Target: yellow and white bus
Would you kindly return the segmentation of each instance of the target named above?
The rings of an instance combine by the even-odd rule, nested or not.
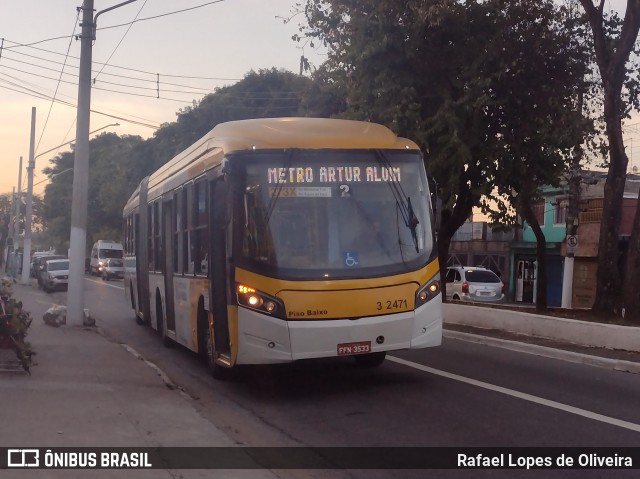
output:
[[[157,330],[166,344],[176,342],[202,355],[215,377],[225,376],[235,365],[279,363],[303,359],[350,355],[363,366],[381,365],[387,351],[431,347],[442,343],[442,303],[431,199],[421,151],[413,141],[398,137],[384,126],[366,122],[312,118],[274,118],[224,122],[140,183],[124,208],[125,288],[140,323],[147,323]]]

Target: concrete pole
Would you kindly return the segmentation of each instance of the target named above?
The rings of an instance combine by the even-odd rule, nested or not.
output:
[[[20,234],[20,224],[21,198],[22,167],[22,157],[20,157],[19,166],[18,184],[17,189],[17,193],[15,201],[14,232],[14,240],[13,253],[11,261],[11,277],[16,278],[18,265],[17,260],[15,253],[19,246]]]
[[[563,275],[562,300],[561,307],[565,309],[572,309],[573,276],[574,266],[574,258],[573,253],[568,253],[566,257],[565,256]]]
[[[88,188],[90,109],[92,53],[94,26],[93,22],[94,6],[93,0],[84,0],[82,8],[83,12],[81,38],[81,51],[79,71],[79,76],[76,139],[74,161],[74,169],[69,256],[69,279],[67,301],[67,324],[74,326],[82,326],[84,318],[84,269],[86,246],[86,233]]]
[[[19,164],[18,184],[17,189],[17,194],[15,199],[14,210],[13,228],[14,236],[14,250],[17,249],[20,232],[19,222],[20,218],[21,187],[22,177],[22,157],[20,157]]]
[[[33,179],[35,164],[34,152],[35,148],[35,134],[36,108],[32,106],[31,130],[29,156],[29,162],[27,176],[28,180],[26,206],[25,221],[25,231],[23,252],[22,273],[22,284],[29,284],[30,280],[30,267],[31,245],[32,208]]]
[[[81,50],[79,74],[76,139],[74,162],[74,168],[69,256],[69,279],[67,301],[67,324],[78,326],[83,325],[84,317],[84,270],[86,250],[86,238],[89,160],[89,142],[91,90],[92,45],[95,38],[95,29],[98,16],[103,13],[133,2],[137,0],[128,0],[104,10],[93,16],[94,8],[94,0],[85,0],[82,7],[83,13],[81,39]]]
[[[13,220],[15,209],[15,187],[13,187],[10,207],[9,214],[8,236],[5,249],[3,260],[5,261],[4,266],[4,271],[9,273],[10,269],[10,262],[12,259],[10,255],[13,251],[14,235],[14,218]]]

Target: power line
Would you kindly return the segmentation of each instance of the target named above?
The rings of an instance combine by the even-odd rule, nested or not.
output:
[[[71,41],[70,41],[67,49],[67,53],[61,70],[60,71],[60,75],[57,82],[55,91],[51,102],[49,108],[47,115],[40,137],[36,146],[35,151],[37,152],[38,149],[45,132],[58,91],[62,78],[62,77],[71,46]],[[72,36],[75,34],[77,23],[78,25],[79,14],[80,10],[78,10],[76,20],[75,20],[73,29]]]
[[[107,60],[103,65],[100,71],[96,75],[93,79],[93,83],[95,84],[96,80],[103,70],[108,64],[112,57],[115,53],[132,27],[136,20],[139,15],[145,6],[148,0],[145,0],[138,12],[134,18],[134,21],[130,23],[127,29],[118,43],[112,52],[109,56]]]
[[[156,82],[157,75],[169,78],[180,78],[190,80],[219,81],[239,81],[243,78],[212,77],[185,75],[178,75],[166,73],[151,72],[132,68],[115,65],[107,65],[101,62],[93,61],[95,65],[105,65],[110,68],[128,71],[152,76],[152,79],[146,79],[112,73],[102,72],[102,75],[114,76],[139,81],[151,81]],[[53,60],[29,54],[24,52],[11,50],[11,54],[21,55],[51,63],[60,64],[62,63]],[[65,56],[65,54],[50,50],[28,46],[29,48],[54,55]],[[160,81],[161,84],[168,84],[174,86],[178,86],[196,88],[189,85],[177,84]],[[9,39],[2,39],[19,47],[21,45]],[[79,61],[79,57],[69,55],[68,57]],[[77,69],[80,67],[73,65],[68,65],[73,68]],[[19,60],[14,59],[12,60],[18,62]],[[47,68],[41,66],[39,68]],[[37,66],[29,63],[30,65]]]
[[[106,30],[131,25],[134,23],[156,19],[201,8],[210,5],[224,2],[226,0],[216,0],[195,6],[162,14],[135,20],[127,23],[121,24],[98,28],[95,30]],[[73,38],[73,35],[69,36],[61,36],[49,38],[26,44],[19,43],[12,46],[3,47],[6,49],[13,49],[21,47],[31,47],[43,43],[62,39]]]
[[[67,84],[77,86],[78,82],[76,81],[57,80],[49,76],[39,74],[25,70],[15,68],[0,64],[0,68],[2,68],[49,80],[56,81]],[[208,93],[212,93],[216,90],[208,90],[204,89],[192,90],[191,91],[185,90],[163,89],[162,92],[198,95],[203,95]],[[139,86],[101,80],[100,83],[134,89],[152,91],[156,92],[157,88]],[[77,79],[77,76],[69,73],[64,74],[69,75]],[[51,68],[46,70],[54,71]],[[101,89],[98,87],[93,87],[96,89]]]
[[[195,87],[191,87],[183,85],[175,85],[178,86],[183,86],[186,88],[193,88],[190,90],[180,90],[165,88],[162,89],[163,92],[172,93],[176,93],[196,95],[201,95],[215,92],[215,89],[208,89]],[[101,79],[100,83],[128,88],[146,90],[157,92],[159,88],[146,87],[102,80]],[[49,76],[43,75],[29,71],[0,64],[0,68],[11,70],[49,80],[55,81],[56,79]],[[57,70],[28,62],[23,62],[9,58],[5,59],[17,63],[27,65],[48,71],[52,71],[59,72]],[[72,77],[77,81],[74,81],[56,80],[71,85],[77,85],[78,76],[74,74],[65,72],[60,73]],[[150,80],[135,79],[146,83]],[[160,84],[169,85],[173,85],[165,82],[160,82]]]
[[[30,94],[30,96],[34,96],[41,99],[49,100],[53,97],[44,93],[34,90],[27,90],[31,93],[26,93],[21,90],[15,90],[11,88],[3,87],[6,89],[25,94]],[[116,110],[111,110],[122,115],[126,115],[130,118],[135,118],[144,122],[143,126],[149,126],[149,123],[156,123],[159,125],[161,123],[141,117],[127,113],[123,113]],[[25,88],[24,85],[6,81],[0,78],[0,80],[13,86],[19,88]],[[77,106],[73,103],[68,101],[56,100],[58,102],[74,108]],[[19,82],[22,81],[21,79],[5,73],[0,72],[0,74]],[[31,84],[35,88],[42,88],[42,86]],[[123,120],[132,123],[136,123],[130,120]],[[158,126],[154,126],[151,128],[158,128]]]
[[[297,99],[298,93],[293,91],[281,91],[272,93],[256,91],[234,91],[234,93],[222,92],[226,97],[250,100],[261,100],[282,101],[293,100]],[[146,95],[96,86],[92,89],[134,96],[138,96],[146,98],[153,98],[184,103],[190,101],[182,99],[170,98],[158,95],[159,90],[156,88],[138,86],[106,81],[102,81],[99,83],[138,90],[153,91],[157,95]],[[197,90],[185,90],[163,89],[162,92],[169,93],[174,93],[190,95],[203,95],[217,92],[215,90],[207,90],[203,89]],[[56,79],[49,76],[39,74],[15,68],[0,64],[0,68],[11,70],[49,80],[56,81]],[[57,79],[58,82],[76,86],[78,82],[74,82]],[[75,77],[74,75],[65,73]]]
[[[132,22],[123,24],[115,25],[99,28],[96,30],[103,30],[115,28],[130,25],[134,23],[155,19],[164,17],[197,9],[213,4],[221,3],[226,0],[216,0],[214,1],[208,2],[200,5],[162,14],[150,17],[135,20]]]
[[[24,94],[42,99],[51,100],[51,96],[36,91],[0,78],[0,82],[9,84],[15,88],[12,88],[0,85],[1,88]],[[123,121],[128,123],[155,129],[161,128],[158,126],[124,117],[110,114],[96,110],[91,110],[92,113]],[[78,108],[75,104],[58,99],[54,101],[56,102],[73,108]]]

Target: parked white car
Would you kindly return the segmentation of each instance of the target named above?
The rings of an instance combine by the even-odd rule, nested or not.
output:
[[[472,267],[454,266],[447,268],[446,285],[446,299],[454,301],[499,302],[503,302],[505,298],[504,291],[504,284],[498,276],[491,270],[481,267]]]

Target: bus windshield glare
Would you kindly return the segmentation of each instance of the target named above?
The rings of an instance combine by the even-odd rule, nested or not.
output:
[[[401,273],[425,266],[434,248],[430,218],[429,193],[421,155],[415,151],[387,150],[383,152],[371,150],[291,150],[287,152],[256,152],[241,162],[242,205],[238,205],[244,218],[244,227],[240,257],[244,266],[259,272],[277,274],[281,277],[296,279],[351,278]]]

